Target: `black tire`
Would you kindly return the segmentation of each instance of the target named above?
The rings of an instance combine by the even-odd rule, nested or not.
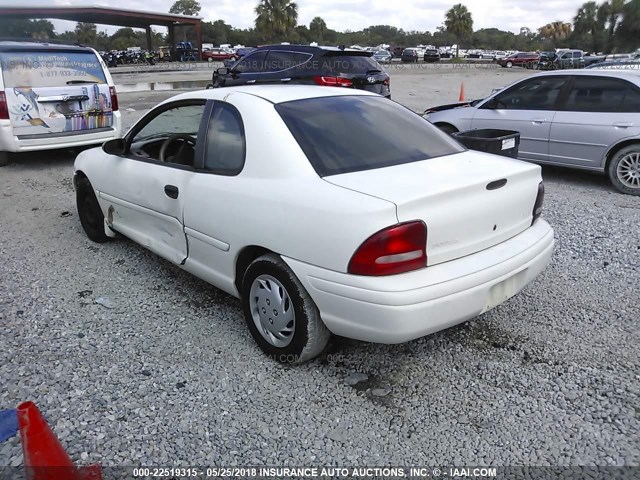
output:
[[[619,149],[612,157],[608,169],[608,173],[610,180],[616,189],[623,193],[636,196],[640,196],[640,143],[635,143]],[[627,175],[623,176],[626,170]]]
[[[96,197],[92,186],[87,178],[79,178],[76,183],[76,203],[78,214],[82,227],[89,239],[97,243],[105,243],[111,239],[105,233],[104,228],[104,216]]]
[[[9,154],[6,152],[0,152],[0,167],[3,167],[8,165],[9,163]]]
[[[458,131],[456,128],[449,124],[441,123],[443,124],[436,124],[437,127],[442,131],[450,135],[453,133],[457,133]]]
[[[266,254],[256,259],[250,264],[243,277],[241,292],[241,301],[247,325],[255,341],[263,351],[277,361],[283,363],[301,363],[311,359],[318,355],[325,349],[330,337],[330,332],[324,324],[320,316],[319,310],[304,287],[284,261],[277,254]],[[258,329],[254,316],[253,305],[256,299],[251,296],[252,287],[257,278],[266,275],[275,278],[286,289],[285,293],[290,299],[294,315],[294,329],[289,344],[283,347],[278,347],[269,342]]]

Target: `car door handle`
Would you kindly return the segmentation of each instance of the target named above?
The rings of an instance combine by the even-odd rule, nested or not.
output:
[[[256,83],[256,82],[255,78],[254,80],[248,80],[247,79],[246,84],[252,84]]]
[[[632,127],[634,123],[630,122],[617,122],[613,124],[616,127],[625,128]]]
[[[532,121],[530,122],[538,124],[546,122],[546,118],[534,118],[530,120]]]
[[[284,83],[291,81],[291,80],[290,76],[289,78],[283,78],[279,80]]]
[[[164,190],[165,194],[169,197],[173,199],[177,199],[179,195],[179,190],[177,186],[171,185],[165,185]]]

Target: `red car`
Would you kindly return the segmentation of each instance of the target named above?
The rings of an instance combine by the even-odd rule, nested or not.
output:
[[[214,49],[206,50],[202,52],[202,59],[212,62],[213,61],[221,61],[229,59],[236,59],[236,55],[228,51],[218,48]]]
[[[497,60],[497,64],[505,68],[510,68],[514,66],[518,66],[528,68],[536,68],[540,60],[539,54],[532,52],[520,52],[508,56],[501,59]]]

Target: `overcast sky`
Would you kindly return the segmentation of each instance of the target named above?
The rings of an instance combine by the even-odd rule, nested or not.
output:
[[[462,3],[471,11],[475,29],[495,27],[519,33],[520,27],[526,26],[534,30],[545,24],[556,20],[571,21],[583,0],[552,0],[544,2],[529,0],[460,0],[456,1],[434,0],[298,0],[298,23],[308,25],[313,17],[321,16],[330,28],[339,31],[351,30],[356,31],[368,26],[385,24],[406,30],[433,31],[443,22],[445,13],[453,4]],[[252,28],[255,17],[254,9],[259,0],[201,0],[201,16],[208,21],[222,20],[236,28]],[[167,12],[175,0],[24,0],[20,2],[16,0],[0,0],[3,4],[34,5],[100,5],[157,12]],[[61,21],[54,21],[57,30],[72,29],[74,24]],[[114,27],[101,27],[100,30],[114,31]]]

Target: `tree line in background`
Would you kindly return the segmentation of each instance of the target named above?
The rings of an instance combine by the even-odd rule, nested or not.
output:
[[[496,28],[487,28],[474,31],[471,13],[460,3],[446,12],[443,24],[434,31],[407,31],[388,25],[375,25],[360,30],[339,32],[329,28],[321,17],[314,17],[308,25],[298,25],[298,5],[290,0],[260,0],[255,9],[255,28],[237,29],[222,20],[202,23],[202,43],[242,45],[255,45],[285,42],[307,44],[313,42],[332,45],[378,45],[411,46],[426,44],[440,46],[457,44],[462,48],[502,50],[547,50],[560,47],[571,47],[593,52],[632,51],[640,47],[640,0],[611,0],[600,3],[593,1],[584,3],[578,10],[572,22],[556,21],[543,26],[534,31],[523,26],[518,34]],[[96,24],[78,23],[73,31],[56,34],[52,23],[46,20],[20,20],[0,19],[0,29],[4,36],[43,39],[54,39],[85,44],[100,50],[121,50],[136,46],[147,48],[145,31],[122,27],[111,35],[97,29]],[[198,15],[202,9],[197,0],[177,0],[170,9],[170,13]],[[177,39],[196,41],[193,27],[181,27],[185,30],[177,35]],[[167,36],[154,31],[152,39],[154,49],[167,44]]]

